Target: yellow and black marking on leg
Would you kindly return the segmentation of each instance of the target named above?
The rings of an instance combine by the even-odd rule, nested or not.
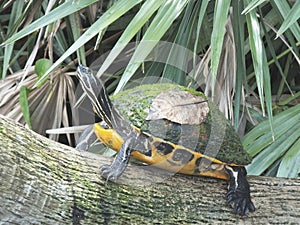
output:
[[[141,152],[134,150],[131,152],[131,156],[138,160],[157,167],[165,169],[170,171],[193,175],[206,176],[222,179],[228,180],[229,176],[224,167],[227,164],[219,160],[202,154],[198,152],[193,151],[182,146],[173,144],[173,143],[165,141],[162,139],[154,137],[148,134],[141,131],[135,127],[133,128],[142,135],[145,135],[148,139],[150,143],[151,149],[148,151]],[[106,129],[99,124],[94,124],[94,130],[99,140],[112,149],[116,151],[120,150],[124,141],[122,137],[113,129]],[[236,166],[233,163],[232,166]]]

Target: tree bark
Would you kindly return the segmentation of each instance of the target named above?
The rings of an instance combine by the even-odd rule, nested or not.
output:
[[[300,179],[294,179],[259,177],[249,177],[253,200],[257,208],[255,212],[243,217],[233,214],[231,209],[226,203],[225,197],[227,186],[226,181],[208,178],[173,174],[148,166],[130,164],[125,173],[117,183],[107,182],[99,176],[99,167],[105,163],[110,163],[110,159],[91,153],[79,151],[64,145],[54,142],[23,127],[0,115],[0,224],[72,224],[76,225],[83,224],[205,224],[300,224]]]

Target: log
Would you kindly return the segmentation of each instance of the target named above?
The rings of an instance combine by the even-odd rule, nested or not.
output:
[[[107,158],[88,152],[78,151],[72,148],[52,141],[0,115],[0,175],[1,179],[0,190],[0,224],[71,224],[75,225],[86,224],[240,224],[300,224],[300,179],[293,179],[249,176],[249,181],[251,188],[253,201],[256,206],[256,211],[245,216],[235,215],[226,203],[225,197],[227,186],[226,181],[209,178],[174,174],[147,166],[130,163],[127,170],[117,183],[104,181],[99,174],[99,167],[103,164],[111,162],[111,158]]]

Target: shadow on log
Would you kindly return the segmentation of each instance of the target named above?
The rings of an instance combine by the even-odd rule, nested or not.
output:
[[[225,197],[227,186],[226,182],[221,180],[199,177],[173,174],[148,166],[130,165],[118,183],[106,182],[99,176],[99,167],[111,160],[92,153],[78,151],[74,149],[49,140],[23,127],[0,115],[0,200],[1,204],[0,217],[0,224],[71,224],[76,225],[83,224],[215,224],[286,224],[291,223],[298,224],[300,220],[300,179],[294,179],[259,177],[249,177],[253,201],[257,208],[255,212],[243,217],[233,214],[231,209],[226,203]]]

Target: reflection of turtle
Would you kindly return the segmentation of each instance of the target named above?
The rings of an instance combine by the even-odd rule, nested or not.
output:
[[[141,161],[172,171],[195,175],[207,176],[229,180],[229,190],[227,194],[227,200],[233,207],[236,212],[243,215],[249,211],[255,211],[254,206],[250,198],[250,191],[246,176],[246,169],[242,166],[251,163],[251,158],[244,150],[237,135],[230,124],[221,113],[203,94],[181,86],[169,84],[156,84],[139,86],[122,92],[112,97],[112,104],[103,86],[87,67],[79,66],[77,72],[83,88],[92,102],[95,111],[105,122],[107,126],[95,124],[94,129],[97,136],[104,144],[118,152],[112,164],[102,166],[101,171],[102,175],[108,179],[116,180],[126,168],[130,155]]]

